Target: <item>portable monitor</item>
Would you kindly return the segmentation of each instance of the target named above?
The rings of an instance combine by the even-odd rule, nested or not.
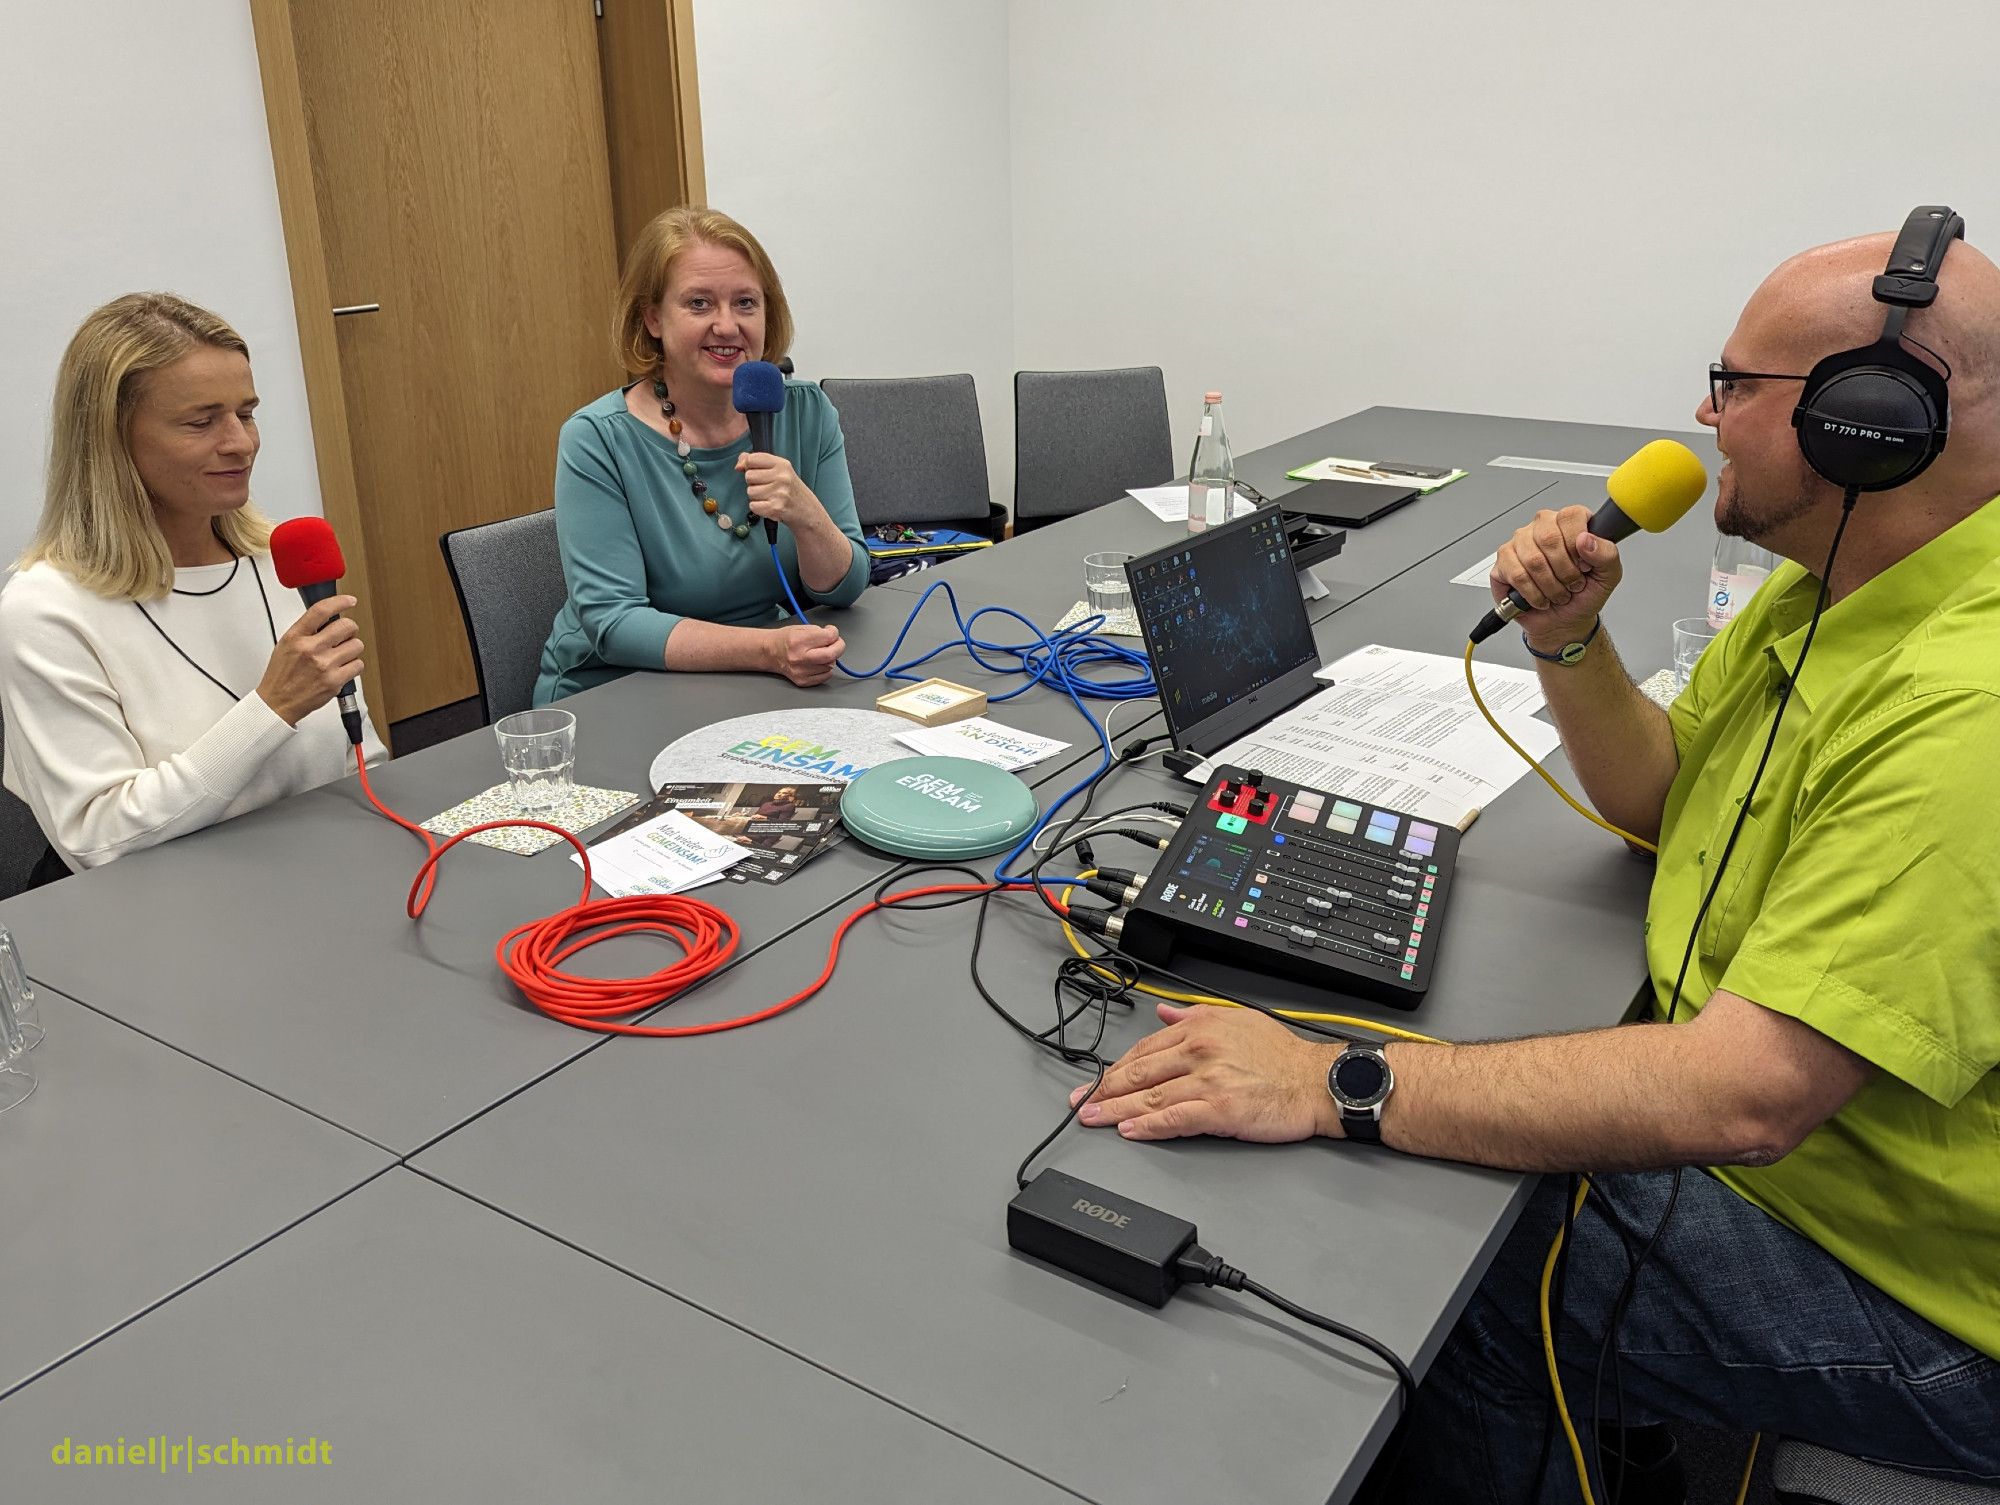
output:
[[[1029,831],[1039,814],[1035,797],[1027,785],[1014,774],[974,759],[922,755],[879,764],[847,785],[840,802],[840,819],[851,834],[881,851],[924,860],[982,856],[1009,850]]]
[[[1313,679],[1320,661],[1279,509],[1268,506],[1126,563],[1133,600],[1174,745],[1206,757],[1321,688]]]
[[[1417,488],[1404,489],[1358,480],[1321,479],[1307,484],[1276,499],[1280,508],[1320,522],[1354,526],[1367,525],[1416,500],[1423,493]]]

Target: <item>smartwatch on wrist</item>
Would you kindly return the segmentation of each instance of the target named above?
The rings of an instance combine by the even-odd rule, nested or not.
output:
[[[1339,1109],[1346,1137],[1362,1142],[1380,1143],[1380,1120],[1384,1105],[1394,1086],[1393,1073],[1381,1047],[1349,1042],[1332,1064],[1327,1075],[1328,1092]]]

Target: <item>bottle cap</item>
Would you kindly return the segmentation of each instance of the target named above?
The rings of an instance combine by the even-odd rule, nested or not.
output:
[[[1218,390],[1211,390],[1204,393],[1204,402],[1207,404],[1215,404],[1222,402],[1222,393]]]

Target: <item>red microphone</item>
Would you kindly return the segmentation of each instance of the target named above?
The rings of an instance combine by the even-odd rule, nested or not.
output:
[[[337,582],[345,569],[344,558],[333,528],[322,518],[308,516],[279,523],[271,533],[270,548],[275,571],[281,584],[298,590],[307,608],[336,594]],[[353,679],[342,684],[337,696],[342,722],[351,743],[359,750],[362,740],[362,720]]]

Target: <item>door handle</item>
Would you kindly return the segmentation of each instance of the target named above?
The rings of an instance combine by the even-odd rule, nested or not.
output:
[[[338,306],[332,309],[332,316],[338,317],[379,312],[381,305],[376,302],[343,306]]]

